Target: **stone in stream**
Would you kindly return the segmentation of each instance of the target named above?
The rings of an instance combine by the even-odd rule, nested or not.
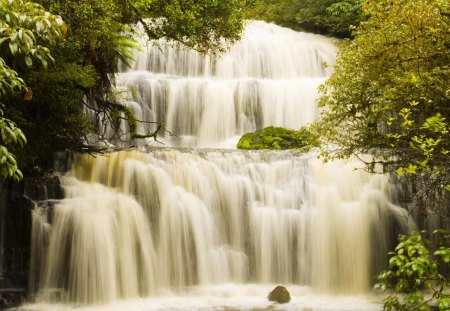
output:
[[[289,293],[287,289],[283,286],[277,286],[269,293],[268,297],[269,301],[273,301],[281,304],[289,302],[291,298]]]

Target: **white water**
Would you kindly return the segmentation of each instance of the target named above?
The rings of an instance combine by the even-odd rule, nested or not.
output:
[[[76,311],[122,311],[126,310],[141,311],[219,311],[246,310],[273,311],[277,310],[290,311],[382,311],[381,306],[377,302],[381,298],[368,296],[331,296],[312,294],[308,287],[291,285],[289,288],[292,298],[289,303],[281,305],[270,302],[266,299],[267,293],[273,289],[274,285],[238,284],[223,284],[214,286],[190,288],[185,295],[164,294],[147,298],[119,301],[110,304],[85,307],[77,306]],[[21,310],[69,311],[76,308],[66,304],[56,304],[40,303],[32,305],[23,306]]]
[[[43,220],[39,210],[34,215],[43,222],[51,222],[51,230],[35,232],[35,241],[49,241],[47,257],[35,265],[46,269],[36,270],[33,278],[40,289],[39,301],[58,300],[87,304],[108,303],[122,299],[162,295],[167,292],[181,293],[193,286],[208,286],[231,283],[238,284],[254,283],[261,284],[298,284],[311,286],[314,293],[363,294],[369,290],[373,271],[384,260],[390,241],[390,231],[396,223],[391,217],[403,215],[402,211],[389,201],[389,185],[386,177],[353,170],[351,166],[338,163],[324,165],[316,158],[294,156],[288,152],[257,152],[157,149],[143,153],[139,151],[114,153],[104,157],[77,156],[73,171],[63,179],[67,199],[56,205],[50,214],[51,220]]]
[[[292,302],[274,309],[291,310],[310,308],[316,310],[375,310],[381,308],[363,296],[338,297],[332,295],[366,295],[370,290],[374,275],[385,263],[385,255],[392,244],[392,235],[404,221],[402,210],[390,200],[391,187],[386,176],[368,174],[361,170],[354,171],[355,163],[338,162],[325,165],[310,154],[301,156],[288,152],[247,152],[200,148],[235,145],[236,137],[248,131],[270,125],[297,128],[314,120],[318,116],[314,100],[317,96],[317,85],[325,80],[330,70],[322,62],[333,63],[335,49],[330,40],[322,37],[299,33],[262,22],[249,24],[243,40],[221,59],[210,58],[161,43],[161,50],[150,46],[147,51],[137,53],[134,68],[119,75],[118,80],[122,86],[129,86],[134,98],[129,104],[141,120],[166,122],[167,129],[180,137],[176,139],[166,136],[160,138],[175,146],[196,146],[194,149],[160,148],[115,153],[100,157],[78,156],[71,171],[62,178],[66,199],[46,210],[35,210],[33,214],[33,259],[31,269],[31,287],[40,303],[25,308],[45,310],[63,310],[78,305],[107,304],[101,308],[123,310],[211,310],[265,308],[272,305],[264,299],[275,284],[286,284],[293,292]],[[44,304],[60,301],[69,305]],[[143,301],[138,297],[154,297]]]
[[[142,41],[143,51],[134,53],[136,61],[131,69],[118,75],[117,81],[125,93],[120,96],[125,98],[139,120],[164,122],[167,130],[176,136],[166,134],[159,138],[167,145],[174,146],[216,147],[234,148],[239,137],[248,132],[269,126],[281,126],[296,129],[313,121],[319,115],[315,103],[318,85],[324,82],[331,71],[335,56],[336,49],[331,39],[316,35],[295,32],[291,30],[262,22],[251,22],[247,27],[242,40],[232,47],[227,54],[219,56],[203,55],[179,46],[173,46],[163,40],[159,41],[159,47],[152,45],[148,46]],[[157,126],[142,123],[139,129],[140,133],[152,132]]]

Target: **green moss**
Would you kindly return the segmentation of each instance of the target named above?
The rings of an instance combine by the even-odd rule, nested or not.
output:
[[[271,126],[251,133],[244,134],[239,141],[237,145],[238,149],[254,150],[267,149],[277,150],[292,149],[302,149],[302,151],[308,151],[313,147],[319,146],[317,136],[310,132],[307,128],[303,127],[297,131],[279,127],[273,127]]]

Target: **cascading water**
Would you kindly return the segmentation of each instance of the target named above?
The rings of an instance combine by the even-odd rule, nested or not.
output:
[[[135,62],[132,68],[120,74],[117,80],[119,85],[127,88],[134,99],[128,103],[139,120],[164,122],[167,129],[177,137],[167,136],[161,138],[165,143],[174,146],[213,147],[235,147],[238,138],[247,132],[268,126],[282,126],[294,129],[312,122],[317,116],[317,108],[314,102],[317,95],[317,86],[326,80],[334,60],[336,49],[331,39],[315,35],[297,32],[262,22],[253,22],[248,25],[242,40],[232,47],[227,54],[219,56],[203,55],[178,45],[174,46],[164,41],[160,41],[157,46],[149,46],[142,51],[135,53]],[[139,130],[143,133],[154,130],[157,126],[147,127],[143,122]],[[146,46],[143,40],[142,46]]]
[[[389,199],[392,188],[385,175],[371,175],[361,170],[354,171],[354,165],[338,162],[325,165],[311,155],[298,155],[292,152],[261,151],[257,152],[198,148],[226,146],[236,142],[236,137],[248,131],[271,125],[295,128],[313,121],[318,114],[314,103],[319,85],[331,71],[323,62],[333,63],[335,49],[330,40],[319,36],[300,33],[262,22],[253,22],[248,25],[243,39],[221,58],[209,57],[160,42],[160,48],[150,47],[144,52],[137,52],[134,68],[118,76],[119,84],[129,89],[135,101],[129,103],[140,120],[164,122],[168,129],[181,139],[170,142],[174,146],[193,146],[197,148],[154,148],[114,153],[94,158],[88,155],[76,156],[72,170],[61,178],[67,198],[47,210],[35,210],[33,216],[33,256],[30,285],[40,301],[59,301],[80,304],[116,303],[120,300],[141,297],[157,297],[168,292],[202,296],[221,284],[228,284],[232,288],[254,284],[262,287],[277,283],[296,284],[317,293],[334,294],[361,294],[369,290],[374,272],[379,270],[391,245],[391,231],[402,223],[402,210]],[[185,310],[213,308],[188,305]],[[303,301],[294,306],[312,307],[308,302]],[[172,309],[166,305],[157,310]],[[362,309],[375,309],[366,305]]]

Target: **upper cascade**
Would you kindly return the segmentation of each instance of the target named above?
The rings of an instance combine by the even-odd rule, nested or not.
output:
[[[163,134],[159,137],[166,145],[186,147],[217,148],[229,148],[234,149],[239,138],[243,134],[270,126],[277,126],[295,129],[313,122],[319,114],[315,101],[318,95],[317,87],[325,81],[331,72],[335,59],[336,49],[332,39],[318,35],[298,32],[261,21],[248,22],[241,40],[233,45],[227,53],[216,55],[201,54],[175,43],[162,40],[153,43],[141,36],[141,51],[135,50],[134,62],[129,69],[122,65],[117,81],[119,89],[125,89],[125,100],[134,113],[137,119],[143,121],[138,128],[139,133],[153,132],[157,127],[156,123],[165,125],[165,129],[174,135]],[[143,142],[132,142],[137,145]]]
[[[134,52],[135,61],[130,69],[122,66],[122,71],[148,71],[153,73],[187,77],[216,77],[224,79],[249,78],[268,79],[284,79],[304,77],[325,77],[331,73],[331,67],[327,66],[334,64],[336,48],[333,44],[332,39],[317,35],[295,31],[262,21],[249,21],[241,40],[231,47],[228,53],[221,55],[214,55],[202,54],[178,44],[161,39],[154,44],[148,44],[144,35],[140,39],[143,50]]]

